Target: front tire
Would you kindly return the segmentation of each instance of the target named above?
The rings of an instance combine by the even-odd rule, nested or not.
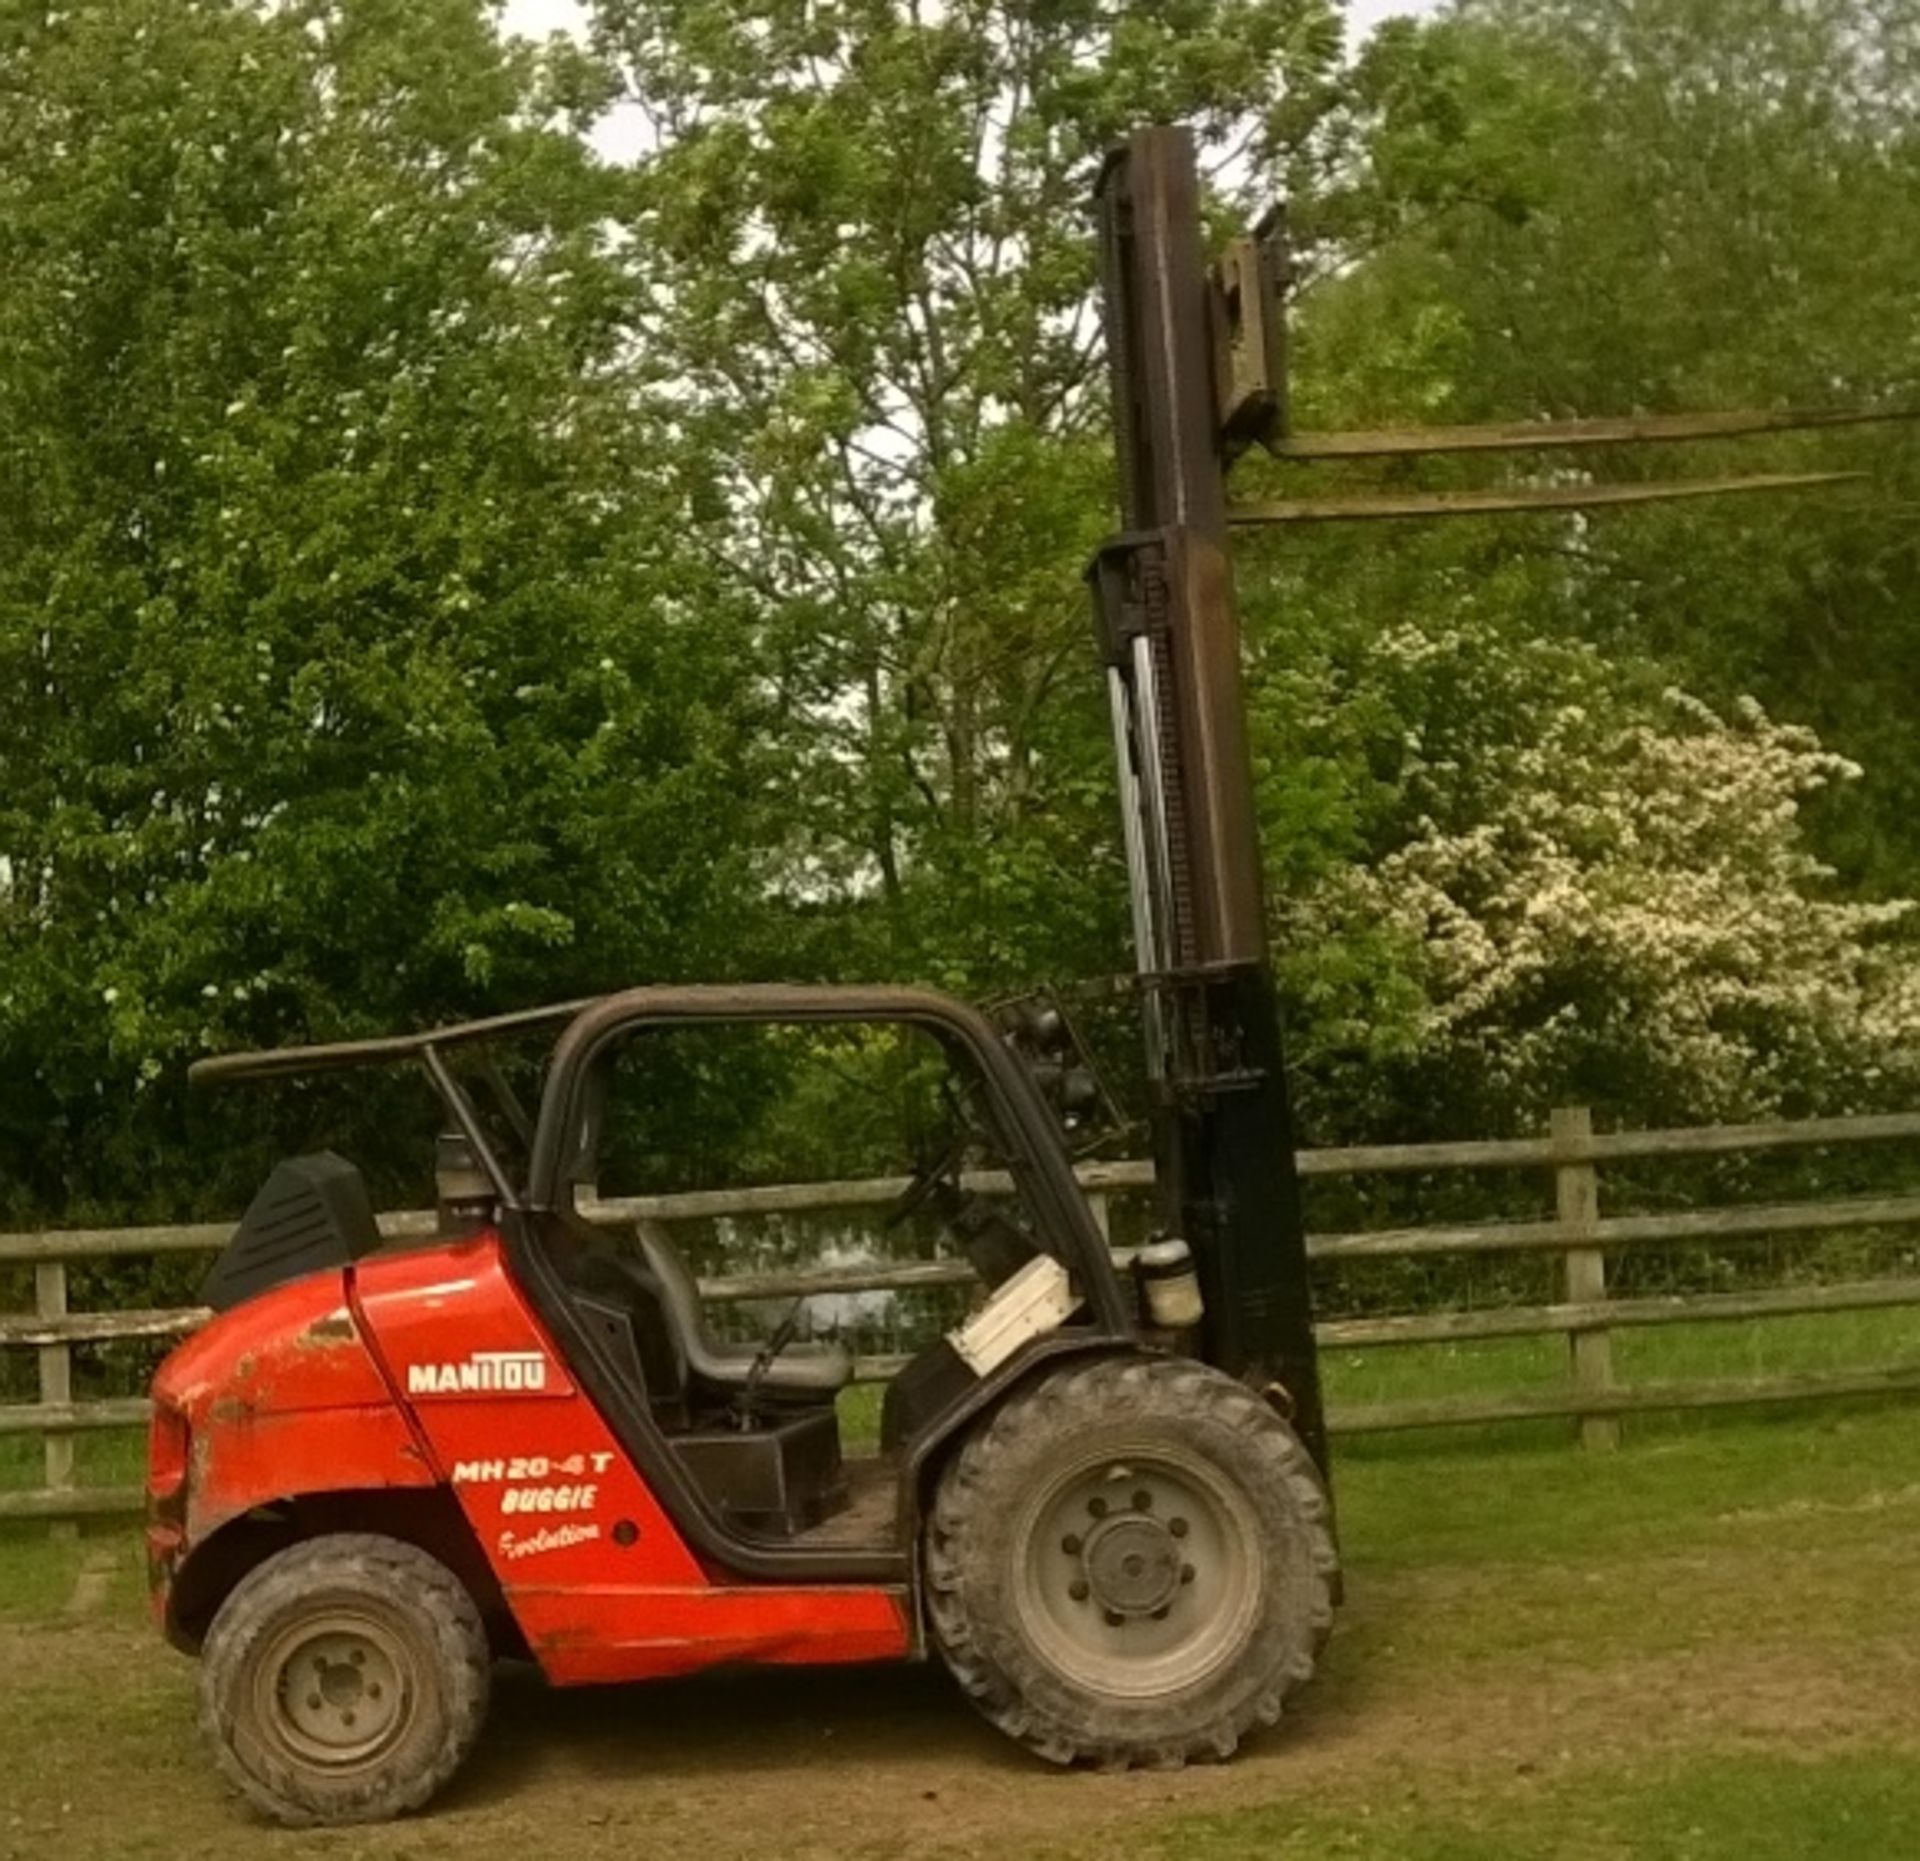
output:
[[[299,1543],[262,1562],[237,1585],[216,1614],[204,1644],[200,1682],[200,1718],[222,1772],[254,1808],[275,1821],[293,1827],[383,1820],[421,1807],[449,1780],[471,1749],[484,1719],[490,1683],[489,1644],[477,1610],[464,1585],[431,1555],[403,1541],[372,1534],[332,1534]]]
[[[1323,1489],[1299,1441],[1262,1398],[1214,1369],[1182,1360],[1109,1358],[1060,1369],[1005,1403],[963,1447],[941,1478],[925,1541],[925,1570],[933,1635],[963,1688],[989,1720],[1052,1762],[1166,1766],[1230,1757],[1249,1728],[1277,1721],[1285,1697],[1308,1678],[1331,1623],[1336,1562]]]

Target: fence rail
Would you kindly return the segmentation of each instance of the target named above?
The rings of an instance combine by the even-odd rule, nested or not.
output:
[[[1307,1179],[1492,1170],[1545,1171],[1553,1195],[1553,1218],[1311,1235],[1310,1256],[1324,1262],[1550,1253],[1561,1255],[1561,1298],[1553,1303],[1330,1320],[1316,1327],[1323,1346],[1354,1349],[1534,1336],[1566,1337],[1569,1376],[1563,1389],[1334,1406],[1329,1421],[1335,1435],[1570,1417],[1588,1449],[1614,1447],[1622,1414],[1920,1391],[1920,1362],[1791,1375],[1620,1385],[1612,1358],[1612,1333],[1619,1329],[1920,1305],[1920,1277],[1901,1277],[1745,1291],[1617,1298],[1608,1295],[1608,1254],[1637,1247],[1920,1225],[1920,1193],[1606,1217],[1599,1210],[1602,1165],[1920,1137],[1920,1113],[1601,1134],[1583,1107],[1556,1112],[1542,1138],[1302,1151],[1298,1168]],[[70,1519],[137,1508],[137,1489],[82,1487],[75,1480],[74,1435],[143,1425],[149,1408],[143,1399],[74,1400],[72,1352],[78,1344],[184,1337],[208,1317],[203,1308],[72,1312],[67,1266],[90,1259],[213,1251],[227,1240],[228,1223],[0,1234],[0,1263],[32,1266],[34,1310],[0,1315],[0,1345],[36,1352],[39,1399],[0,1408],[0,1436],[40,1436],[45,1485],[34,1491],[0,1491],[0,1518]],[[908,1186],[905,1177],[603,1200],[585,1211],[603,1225],[849,1211],[888,1205]],[[702,1296],[713,1303],[966,1285],[974,1276],[965,1262],[936,1261],[738,1274],[701,1281]],[[1105,1226],[1108,1199],[1149,1189],[1152,1164],[1133,1161],[1083,1165],[1078,1174]],[[404,1240],[434,1233],[431,1211],[397,1211],[378,1217],[382,1236]],[[863,1358],[855,1373],[870,1382],[892,1374],[898,1357]],[[1012,1187],[1002,1172],[968,1176],[967,1186],[988,1194]]]

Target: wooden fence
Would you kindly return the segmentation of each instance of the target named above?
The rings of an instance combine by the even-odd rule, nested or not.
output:
[[[1560,1256],[1560,1297],[1551,1303],[1341,1319],[1318,1325],[1322,1346],[1348,1349],[1558,1334],[1568,1340],[1568,1377],[1562,1388],[1333,1408],[1329,1422],[1337,1435],[1559,1417],[1573,1418],[1585,1447],[1614,1447],[1622,1414],[1920,1391],[1920,1362],[1815,1373],[1623,1385],[1615,1376],[1610,1335],[1617,1329],[1920,1305],[1920,1277],[1892,1277],[1725,1292],[1615,1298],[1608,1296],[1607,1256],[1622,1249],[1681,1242],[1727,1242],[1920,1224],[1920,1193],[1614,1216],[1602,1214],[1599,1172],[1608,1164],[1920,1137],[1920,1113],[1631,1133],[1596,1134],[1586,1109],[1556,1111],[1543,1138],[1316,1150],[1298,1156],[1306,1179],[1497,1170],[1545,1171],[1554,1193],[1552,1218],[1311,1236],[1308,1247],[1317,1262],[1543,1253]],[[0,1434],[40,1436],[45,1470],[41,1489],[0,1491],[0,1517],[66,1519],[138,1508],[138,1489],[86,1487],[75,1482],[74,1434],[141,1426],[148,1411],[144,1399],[74,1400],[72,1347],[102,1341],[178,1338],[206,1320],[203,1309],[71,1311],[67,1267],[77,1260],[215,1250],[227,1240],[229,1223],[0,1235],[0,1265],[30,1263],[36,1296],[32,1313],[0,1316],[0,1344],[38,1353],[38,1401],[0,1408]],[[907,1185],[896,1178],[609,1200],[592,1205],[590,1218],[611,1225],[645,1216],[664,1221],[859,1210],[891,1203]],[[973,1278],[964,1260],[733,1275],[701,1284],[712,1302],[954,1286]],[[1151,1164],[1125,1162],[1084,1165],[1079,1174],[1104,1225],[1109,1197],[1139,1194],[1152,1184]],[[379,1217],[384,1236],[430,1236],[433,1214],[410,1210]],[[869,1381],[890,1373],[895,1360],[870,1358],[859,1369]],[[1004,1176],[972,1177],[979,1189],[1007,1188]]]

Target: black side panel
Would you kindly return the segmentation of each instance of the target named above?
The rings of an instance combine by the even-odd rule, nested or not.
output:
[[[728,1522],[752,1532],[790,1536],[821,1520],[846,1499],[836,1410],[829,1404],[766,1428],[745,1431],[735,1428],[708,1429],[673,1437],[672,1448],[709,1500]]]
[[[944,1336],[917,1354],[888,1381],[882,1401],[881,1440],[883,1451],[899,1450],[950,1411],[982,1380],[959,1356]]]
[[[364,1179],[357,1167],[329,1151],[279,1164],[261,1188],[201,1287],[202,1302],[221,1312],[274,1287],[319,1270],[342,1267],[372,1251],[380,1240]]]

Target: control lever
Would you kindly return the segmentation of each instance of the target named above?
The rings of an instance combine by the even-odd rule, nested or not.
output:
[[[754,1402],[759,1387],[773,1364],[794,1340],[805,1303],[803,1298],[797,1298],[754,1357],[736,1401],[736,1426],[744,1431],[752,1426]]]

